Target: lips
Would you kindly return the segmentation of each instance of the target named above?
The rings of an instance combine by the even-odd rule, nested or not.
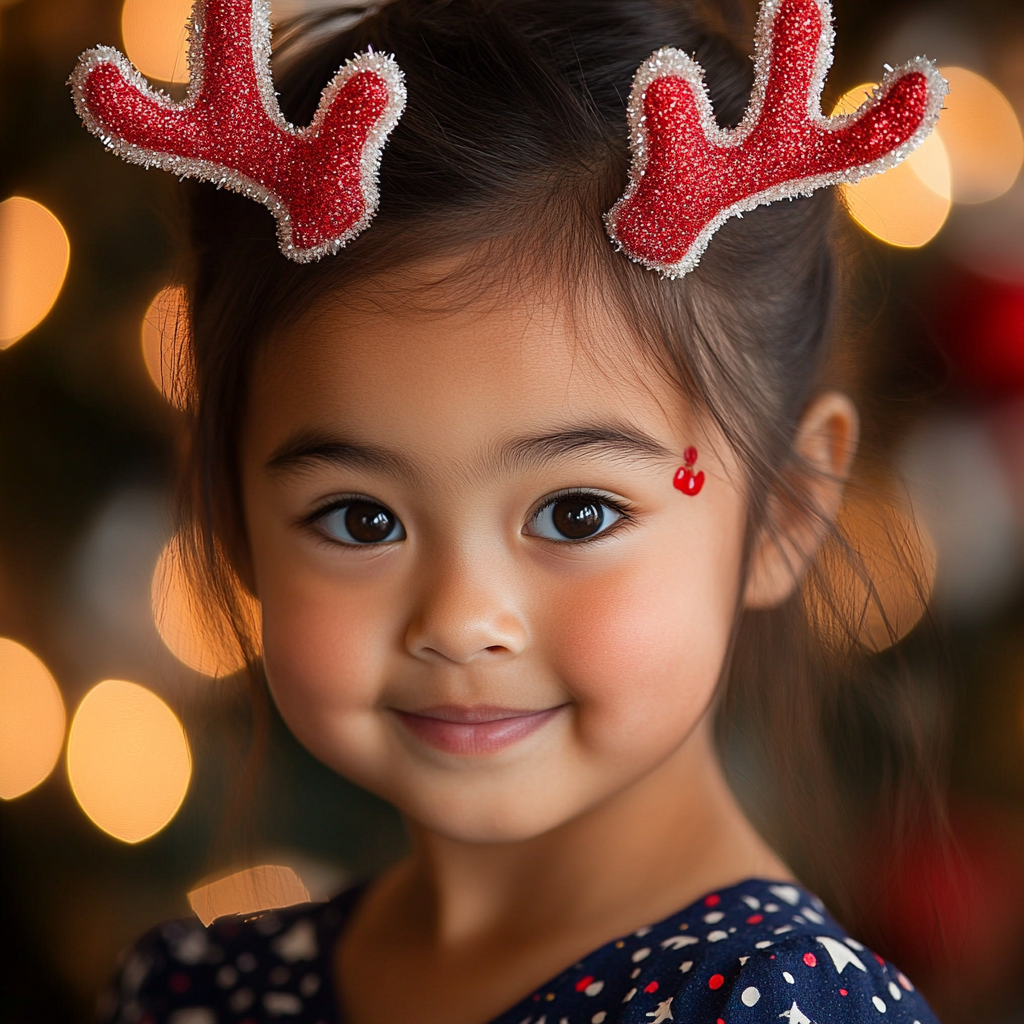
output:
[[[417,739],[438,750],[451,754],[476,755],[492,753],[515,744],[535,732],[550,720],[561,710],[562,706],[534,711],[485,706],[465,707],[445,705],[426,709],[415,713],[394,709],[394,713],[399,720]]]

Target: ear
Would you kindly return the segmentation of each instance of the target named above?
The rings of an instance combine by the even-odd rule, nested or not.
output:
[[[767,524],[755,542],[744,591],[743,604],[745,608],[762,609],[778,606],[793,594],[837,514],[855,453],[859,435],[859,417],[855,406],[845,394],[828,392],[817,397],[806,410],[794,438],[793,452],[805,468],[805,480],[800,483],[806,501],[798,508],[775,497],[770,500]]]

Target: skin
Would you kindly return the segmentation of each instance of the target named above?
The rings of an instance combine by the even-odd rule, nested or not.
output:
[[[786,598],[820,538],[818,521],[778,520],[784,543],[757,543],[746,579],[741,578],[746,504],[742,475],[730,450],[663,376],[644,366],[625,327],[606,315],[573,325],[557,296],[524,286],[465,298],[436,282],[427,310],[393,276],[366,283],[272,342],[255,367],[242,449],[243,493],[249,549],[244,573],[262,605],[265,667],[274,699],[297,738],[321,761],[400,808],[412,836],[412,854],[372,885],[335,951],[337,995],[350,1024],[482,1024],[603,942],[678,910],[710,890],[753,876],[787,879],[790,873],[748,824],[725,783],[711,740],[711,707],[737,610],[742,605],[765,607]],[[834,515],[856,440],[856,414],[848,400],[832,393],[810,406],[796,441],[799,452],[823,471],[812,496],[824,518]],[[500,750],[439,750],[409,724],[454,707],[464,713],[548,712],[538,726]],[[581,488],[619,504],[626,514],[593,540],[570,543],[542,535],[537,509],[565,488]],[[403,538],[363,547],[345,544],[319,509],[354,495],[371,498],[398,516]],[[687,446],[696,444],[707,482],[697,498],[682,495],[672,483]],[[535,440],[576,431],[605,432],[605,442],[585,445]]]

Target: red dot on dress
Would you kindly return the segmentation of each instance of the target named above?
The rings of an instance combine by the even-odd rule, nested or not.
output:
[[[721,988],[725,980],[723,975],[719,974],[714,974],[709,980],[708,984],[710,989],[715,990]]]
[[[656,981],[652,981],[646,985],[644,989],[644,993],[653,993],[659,990],[659,983]]]
[[[845,996],[844,997],[848,995],[848,991],[845,989],[840,989],[839,991],[841,996]]]
[[[575,986],[576,992],[581,992],[589,986],[594,980],[594,976],[588,975],[578,980]]]
[[[803,955],[803,962],[809,967],[815,967],[817,964],[817,958],[813,953],[809,952]]]
[[[763,919],[763,915],[759,914],[754,914],[747,918],[746,924],[747,923],[752,925],[760,923]]]
[[[706,897],[704,901],[705,905],[709,907],[713,907],[719,904],[722,898],[717,894],[711,894]]]
[[[880,966],[885,967],[885,961],[883,957],[876,953],[872,953],[874,957]]]

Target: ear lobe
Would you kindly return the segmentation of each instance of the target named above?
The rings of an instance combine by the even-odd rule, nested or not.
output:
[[[776,494],[770,497],[766,524],[755,542],[745,585],[743,602],[744,608],[761,609],[776,607],[792,596],[837,515],[858,443],[859,417],[855,406],[847,396],[837,392],[827,392],[817,397],[804,414],[793,441],[793,451],[800,475],[796,490],[803,497],[799,505]]]

